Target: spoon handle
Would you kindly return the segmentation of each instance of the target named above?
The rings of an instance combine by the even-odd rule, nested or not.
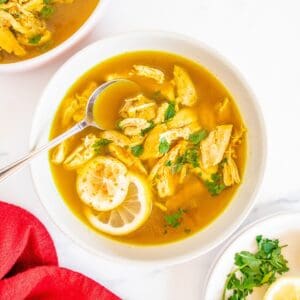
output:
[[[38,155],[43,152],[51,149],[70,137],[81,131],[88,126],[88,123],[84,120],[74,126],[65,132],[39,148],[35,149],[23,157],[16,161],[1,169],[0,170],[0,182],[4,180],[11,175],[17,171],[21,169],[26,165],[34,158]]]

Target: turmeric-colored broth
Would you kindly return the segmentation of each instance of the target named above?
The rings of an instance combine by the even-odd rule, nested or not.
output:
[[[24,60],[38,56],[54,48],[59,45],[74,34],[85,22],[92,13],[99,2],[99,0],[74,0],[73,3],[61,3],[53,4],[54,9],[54,13],[50,17],[45,19],[46,24],[46,28],[52,33],[52,37],[47,43],[37,46],[33,45],[29,47],[25,47],[27,53],[23,56],[17,56],[13,53],[7,53],[6,51],[2,51],[0,46],[0,64],[12,63]]]
[[[155,51],[139,51],[141,52],[126,53],[103,62],[95,67],[77,80],[67,93],[56,113],[51,130],[50,139],[63,132],[73,124],[62,125],[63,113],[75,94],[80,94],[91,82],[95,82],[99,85],[106,81],[111,74],[129,74],[133,65],[145,65],[160,69],[166,74],[166,80],[173,80],[173,65],[179,65],[188,72],[196,88],[198,99],[197,103],[192,108],[197,112],[201,126],[209,132],[219,125],[226,124],[232,124],[235,132],[243,128],[243,121],[236,105],[230,93],[217,78],[199,64],[177,55]],[[202,229],[215,220],[224,210],[233,198],[241,183],[226,188],[218,196],[212,196],[203,182],[195,174],[189,174],[182,185],[177,186],[176,192],[173,196],[162,199],[154,191],[153,196],[153,202],[158,201],[162,203],[169,202],[167,213],[163,211],[154,204],[150,217],[145,224],[134,232],[124,236],[117,236],[105,235],[115,240],[136,245],[149,245],[169,243],[186,238]],[[86,218],[83,212],[84,205],[76,192],[76,171],[66,170],[63,166],[52,163],[50,158],[51,171],[56,185],[63,199],[74,214],[84,223],[94,229]],[[154,80],[140,76],[134,76],[130,78],[139,84],[144,94],[150,97],[161,88]],[[245,134],[236,150],[235,160],[241,179],[244,172],[246,160],[246,136]],[[174,213],[179,209],[184,210],[179,226],[175,228],[166,224],[165,215]],[[73,148],[81,143],[83,137],[92,132],[99,133],[98,129],[88,128],[72,139]],[[221,114],[216,110],[226,97],[229,101],[225,112]],[[108,114],[105,118],[111,118]]]

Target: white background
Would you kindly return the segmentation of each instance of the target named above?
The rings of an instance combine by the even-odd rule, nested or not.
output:
[[[259,99],[266,121],[269,145],[267,170],[264,182],[257,205],[279,199],[297,200],[299,190],[300,142],[300,6],[299,0],[184,0],[112,0],[105,15],[99,22],[91,35],[61,58],[54,61],[46,67],[30,72],[13,75],[0,75],[0,166],[26,152],[34,110],[43,89],[57,68],[71,55],[84,46],[96,40],[125,31],[154,29],[178,32],[189,35],[205,42],[219,51],[241,70]],[[202,284],[215,253],[184,264],[161,270],[142,270],[132,266],[120,266],[95,257],[76,246],[55,227],[40,203],[35,193],[28,168],[8,180],[0,185],[0,199],[25,207],[40,218],[50,232],[55,242],[61,265],[84,273],[107,286],[124,299],[201,299]]]

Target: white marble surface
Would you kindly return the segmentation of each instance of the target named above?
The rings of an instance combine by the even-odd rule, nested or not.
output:
[[[261,104],[267,125],[269,148],[266,174],[257,205],[263,205],[264,209],[257,213],[263,216],[268,211],[272,212],[279,206],[269,205],[271,201],[281,199],[280,206],[286,203],[285,208],[293,208],[297,203],[300,190],[298,172],[300,164],[300,140],[298,132],[300,125],[300,96],[299,92],[300,80],[300,21],[299,14],[300,4],[299,0],[185,0],[111,0],[111,4],[105,17],[100,21],[92,34],[79,45],[68,53],[48,66],[25,74],[7,75],[0,75],[0,166],[26,152],[33,113],[41,92],[52,75],[68,56],[91,42],[109,35],[132,30],[159,29],[187,34],[205,42],[219,51],[238,67],[254,90]],[[49,230],[55,242],[61,265],[84,273],[107,286],[124,299],[155,299],[160,300],[201,299],[202,284],[216,251],[190,262],[160,270],[151,270],[139,269],[134,266],[120,266],[95,257],[76,246],[55,227],[40,203],[34,190],[28,168],[0,185],[0,199],[25,207],[39,217]]]

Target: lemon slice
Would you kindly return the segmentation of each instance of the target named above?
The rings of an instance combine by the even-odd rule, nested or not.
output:
[[[148,218],[151,212],[152,206],[151,192],[148,188],[147,182],[139,176],[131,173],[128,174],[129,182],[128,192],[125,200],[118,207],[107,212],[98,212],[89,208],[86,208],[85,213],[87,218],[92,225],[99,230],[112,235],[126,235],[136,230],[143,225]]]
[[[111,157],[107,157],[99,156],[87,163],[83,168],[79,170],[76,183],[77,192],[82,201],[94,209],[100,211],[107,211],[116,207],[125,200],[128,191],[129,179],[127,175],[128,171],[125,165],[119,161]]]
[[[267,291],[264,297],[264,300],[300,300],[300,278],[298,277],[282,277],[272,284]]]

